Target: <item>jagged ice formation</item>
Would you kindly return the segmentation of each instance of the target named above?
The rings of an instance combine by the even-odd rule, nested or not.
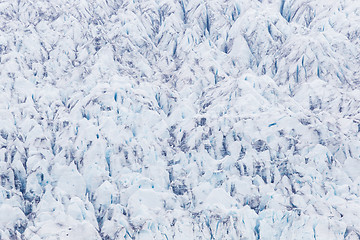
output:
[[[296,239],[360,239],[360,80],[360,2],[355,0],[140,0],[126,1],[104,0],[58,0],[18,1],[3,0],[0,6],[0,239]]]

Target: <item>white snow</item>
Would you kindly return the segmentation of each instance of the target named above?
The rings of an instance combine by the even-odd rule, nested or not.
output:
[[[351,239],[360,239],[360,92],[359,88],[360,40],[360,4],[353,0],[286,0],[170,1],[138,0],[134,1],[92,0],[16,1],[4,0],[0,5],[0,239]]]

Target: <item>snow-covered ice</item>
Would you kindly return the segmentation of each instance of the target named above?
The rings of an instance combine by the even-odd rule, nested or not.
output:
[[[3,0],[0,6],[0,239],[310,239],[360,239],[360,29],[360,2],[355,0],[162,0],[140,0],[126,1],[104,0],[57,0],[19,1]]]

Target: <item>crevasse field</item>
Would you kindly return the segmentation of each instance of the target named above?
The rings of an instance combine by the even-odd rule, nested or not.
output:
[[[0,239],[52,240],[133,239],[189,240],[194,239],[295,239],[360,240],[360,0],[118,0],[2,0],[0,7]]]

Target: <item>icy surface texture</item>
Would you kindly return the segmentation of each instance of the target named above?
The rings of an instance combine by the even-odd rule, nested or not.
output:
[[[112,0],[5,0],[0,3],[0,239],[221,239],[360,239],[360,233],[360,32],[360,2],[356,0],[193,0],[116,1]]]

